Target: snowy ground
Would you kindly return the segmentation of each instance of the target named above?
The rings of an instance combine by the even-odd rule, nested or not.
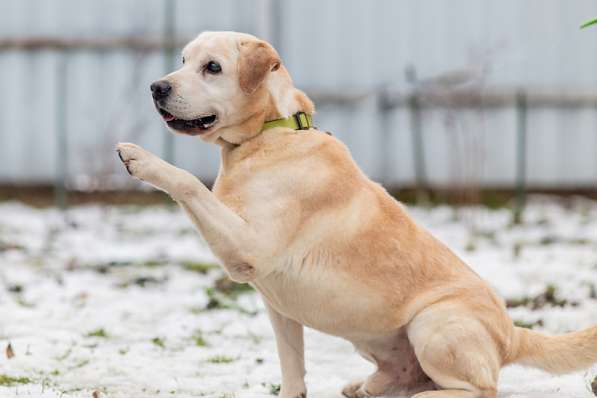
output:
[[[54,209],[36,210],[13,202],[0,205],[0,397],[87,398],[95,396],[117,398],[164,397],[270,397],[276,392],[280,378],[272,332],[257,295],[223,281],[221,271],[213,266],[214,260],[181,211],[174,207],[77,207],[63,214]],[[542,198],[529,206],[522,226],[511,227],[508,210],[433,208],[411,208],[413,216],[451,246],[510,302],[512,317],[521,324],[557,333],[597,324],[597,203],[577,199],[566,206]],[[371,371],[371,366],[360,358],[348,343],[310,330],[306,333],[307,382],[311,397],[339,397],[340,386]],[[557,378],[535,370],[512,367],[503,370],[500,382],[500,397],[567,398],[593,397],[589,387],[597,369]],[[10,342],[14,356],[9,359],[4,351]]]

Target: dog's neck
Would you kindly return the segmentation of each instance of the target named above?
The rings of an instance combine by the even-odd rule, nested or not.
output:
[[[226,135],[230,138],[221,137],[217,143],[221,145],[224,149],[236,146],[241,145],[245,142],[253,139],[261,133],[264,122],[281,118],[285,118],[298,112],[303,112],[309,114],[313,114],[315,110],[312,102],[305,93],[295,87],[286,69],[283,66],[274,73],[270,74],[267,81],[263,85],[258,102],[262,103],[263,105],[239,124],[235,126]]]
[[[219,176],[225,175],[230,165],[231,153],[246,147],[251,148],[251,143],[263,136],[262,130],[264,122],[281,118],[285,118],[298,112],[302,112],[312,115],[315,111],[314,105],[304,92],[294,87],[291,79],[285,68],[281,67],[279,71],[271,75],[265,86],[267,98],[264,98],[265,104],[262,110],[250,116],[242,123],[238,127],[244,131],[247,138],[238,143],[233,143],[220,138],[217,143],[221,146],[221,160]],[[255,149],[249,149],[250,152]]]

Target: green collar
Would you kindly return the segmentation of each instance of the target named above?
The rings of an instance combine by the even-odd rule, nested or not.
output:
[[[295,130],[307,130],[313,127],[312,116],[303,112],[298,112],[286,118],[278,119],[273,120],[264,122],[261,132],[273,128],[284,127],[289,128]]]

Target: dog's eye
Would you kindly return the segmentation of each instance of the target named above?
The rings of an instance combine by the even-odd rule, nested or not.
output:
[[[222,70],[221,65],[218,63],[214,61],[211,61],[206,64],[205,69],[208,72],[212,74],[217,74],[221,72]]]
[[[186,61],[184,56],[183,58],[182,56],[182,64],[185,64],[185,60]]]

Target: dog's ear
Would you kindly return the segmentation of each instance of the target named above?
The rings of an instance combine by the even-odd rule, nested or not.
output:
[[[239,83],[242,90],[248,94],[252,94],[259,87],[266,77],[268,73],[276,71],[280,67],[281,61],[278,54],[272,46],[265,42],[260,40],[245,40],[240,43],[240,52],[238,64],[239,76]]]

